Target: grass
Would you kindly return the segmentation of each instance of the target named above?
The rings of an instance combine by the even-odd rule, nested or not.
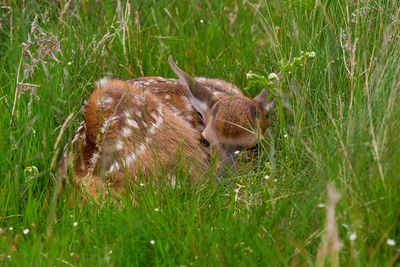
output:
[[[400,253],[400,196],[400,107],[399,103],[400,71],[400,6],[397,0],[377,1],[264,1],[132,1],[100,1],[25,1],[4,1],[0,18],[0,264],[9,266],[70,265],[92,266],[161,265],[207,266],[212,265],[319,265],[321,261],[328,265],[359,266],[398,266]],[[68,192],[62,191],[56,203],[55,217],[51,216],[51,202],[56,182],[56,168],[50,164],[71,136],[80,118],[82,103],[88,97],[96,80],[107,75],[124,79],[145,75],[176,77],[168,67],[167,58],[170,54],[189,74],[226,79],[244,88],[248,70],[264,75],[279,71],[279,61],[300,55],[300,51],[315,51],[316,57],[293,70],[282,82],[282,106],[273,113],[271,137],[264,140],[265,150],[258,163],[258,171],[232,175],[223,185],[215,185],[211,179],[195,186],[183,182],[180,188],[173,188],[161,178],[155,188],[150,184],[138,185],[123,201],[125,205],[121,207],[108,202],[83,206],[69,205]],[[333,221],[326,216],[332,209],[327,197],[327,184],[333,185],[341,196],[336,205]],[[12,113],[16,88],[23,89],[21,83],[39,85],[36,90],[17,95],[15,109]],[[37,41],[28,47],[33,56],[42,59],[36,65],[26,53],[22,56],[23,44],[29,41]],[[58,146],[54,147],[62,125],[72,112],[74,116],[67,126]],[[324,255],[324,244],[333,245],[331,233],[342,241],[341,250],[334,250],[329,245]],[[34,66],[34,72],[23,78],[27,65]],[[31,34],[31,25],[37,15],[36,29]],[[336,222],[333,232],[324,226]],[[133,194],[139,205],[130,205]],[[46,230],[54,223],[51,235]],[[48,55],[52,51],[58,62]]]

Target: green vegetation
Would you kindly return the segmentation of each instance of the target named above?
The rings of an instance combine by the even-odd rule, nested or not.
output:
[[[57,266],[72,265],[91,266],[164,265],[179,266],[316,265],[317,255],[329,265],[358,266],[399,266],[400,246],[400,107],[399,103],[400,71],[400,4],[398,0],[376,1],[313,1],[309,0],[259,1],[131,1],[71,1],[3,1],[0,19],[0,266]],[[315,58],[301,61],[280,82],[280,105],[273,111],[271,135],[263,140],[264,152],[260,157],[255,171],[233,175],[219,186],[211,179],[199,185],[186,184],[181,176],[181,185],[174,188],[161,177],[157,185],[139,183],[119,206],[109,202],[79,206],[69,201],[69,192],[62,191],[53,207],[51,202],[56,183],[56,165],[62,148],[68,141],[82,116],[81,107],[93,88],[94,82],[105,75],[125,79],[145,75],[175,77],[166,59],[170,54],[182,68],[192,75],[221,78],[246,88],[246,73],[251,71],[265,77],[289,64],[290,55],[298,58],[302,51],[315,52]],[[330,182],[340,194],[331,230],[326,231],[326,211],[335,207],[327,203],[327,186]],[[71,113],[75,113],[61,136],[61,127]],[[342,244],[337,254],[331,246],[339,248],[335,227]],[[324,253],[324,242],[330,245]],[[54,224],[51,234],[48,226]],[[132,206],[133,197],[138,205]]]

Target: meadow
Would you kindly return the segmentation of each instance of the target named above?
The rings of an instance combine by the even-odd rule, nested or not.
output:
[[[135,266],[139,265],[196,266],[400,266],[400,100],[400,2],[396,0],[374,1],[291,0],[153,1],[90,1],[18,1],[4,0],[0,6],[0,266]],[[262,150],[254,170],[231,174],[219,185],[211,177],[200,184],[187,183],[184,171],[179,178],[180,186],[173,187],[160,176],[157,185],[139,181],[119,205],[109,201],[84,205],[70,204],[68,189],[57,190],[57,165],[62,148],[68,142],[82,117],[82,106],[97,80],[105,76],[127,79],[139,76],[176,77],[168,65],[168,56],[172,55],[178,64],[191,75],[224,79],[237,85],[249,95],[258,93],[248,89],[246,74],[250,71],[266,77],[281,70],[291,58],[298,58],[303,52],[315,52],[315,57],[301,60],[288,70],[278,87],[279,103],[273,113],[270,134],[262,140]],[[139,204],[132,206],[132,197]]]

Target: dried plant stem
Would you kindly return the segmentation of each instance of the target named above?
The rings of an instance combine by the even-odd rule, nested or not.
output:
[[[24,52],[24,48],[22,48],[21,55],[17,72],[16,87],[14,98],[14,101],[11,115],[10,122],[10,128],[13,122],[13,117],[15,110],[15,109],[17,98],[19,91],[19,79],[20,71],[22,64],[23,56]]]
[[[340,198],[340,195],[334,187],[333,183],[329,183],[327,186],[327,194],[326,217],[326,224],[324,233],[317,253],[315,266],[320,267],[325,266],[325,261],[327,256],[329,256],[331,260],[331,266],[335,267],[339,267],[339,252],[343,245],[339,237],[337,225],[335,212],[336,204]]]
[[[384,187],[386,188],[385,179],[382,165],[380,156],[378,144],[374,129],[374,126],[372,118],[371,100],[370,93],[370,89],[368,83],[368,81],[366,81],[366,86],[367,90],[366,95],[367,93],[367,100],[368,114],[370,125],[370,132],[372,140],[372,142],[373,154],[375,158],[377,163],[380,176],[382,182]]]
[[[56,184],[51,203],[50,210],[48,217],[47,236],[49,238],[51,237],[53,228],[55,223],[56,211],[56,206],[61,187],[63,180],[66,177],[61,176],[57,176]],[[51,164],[50,169],[50,173],[53,168],[55,164],[56,159],[59,153],[59,149],[58,146],[66,127],[71,119],[73,118],[74,112],[72,112],[67,118],[64,122],[60,130],[60,132],[56,140],[54,147],[54,151],[55,151]]]

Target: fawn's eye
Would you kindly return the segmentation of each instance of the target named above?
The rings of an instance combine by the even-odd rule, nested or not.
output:
[[[208,141],[202,136],[204,135],[201,135],[200,142],[204,147],[209,147],[210,145]]]

